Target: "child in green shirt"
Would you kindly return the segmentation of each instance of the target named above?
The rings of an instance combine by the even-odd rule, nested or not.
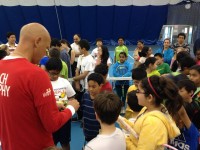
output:
[[[153,56],[156,58],[157,68],[156,68],[161,75],[164,74],[166,74],[171,73],[170,66],[166,63],[164,63],[163,55],[161,53],[157,53]]]

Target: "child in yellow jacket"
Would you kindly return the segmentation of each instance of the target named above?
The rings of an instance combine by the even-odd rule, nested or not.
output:
[[[174,122],[169,114],[176,114],[176,110],[180,110],[182,99],[178,93],[178,89],[175,85],[171,80],[164,78],[166,77],[151,76],[150,78],[146,78],[142,80],[139,84],[137,92],[138,101],[139,105],[145,106],[144,107],[137,116],[136,120],[133,124],[127,120],[125,120],[132,128],[136,133],[137,136],[130,134],[126,139],[127,150],[157,150],[164,149],[163,144],[167,144],[169,139],[174,138],[180,134],[180,132],[178,128]],[[165,107],[162,103],[165,98]]]
[[[141,68],[134,68],[132,71],[133,86],[132,84],[128,89],[127,94],[127,96],[129,92],[134,91],[138,89],[138,85],[141,80],[147,77],[147,74],[145,69]],[[131,109],[130,108],[128,104],[125,112],[125,116],[123,116],[127,119],[134,118],[138,115],[138,112],[136,112]]]

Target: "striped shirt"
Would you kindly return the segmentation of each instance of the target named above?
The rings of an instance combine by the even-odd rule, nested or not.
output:
[[[98,121],[96,119],[95,113],[93,105],[93,100],[91,100],[89,93],[90,92],[85,92],[82,98],[82,102],[83,118],[83,130],[86,141],[89,141],[94,138],[99,134],[100,125]]]

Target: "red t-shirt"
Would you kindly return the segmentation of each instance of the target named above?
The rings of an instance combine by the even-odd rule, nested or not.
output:
[[[70,109],[66,109],[60,113],[58,110],[52,87],[47,73],[37,66],[32,64],[23,58],[18,58],[16,59],[0,60],[0,141],[1,141],[3,150],[41,150],[50,146],[54,145],[52,137],[52,133],[60,128],[72,115]]]
[[[102,86],[101,91],[101,92],[104,91],[112,91],[112,87],[110,83],[108,81]]]

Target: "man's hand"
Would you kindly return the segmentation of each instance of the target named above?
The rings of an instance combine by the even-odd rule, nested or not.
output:
[[[80,106],[79,102],[75,99],[73,99],[73,98],[69,100],[67,104],[73,106],[76,112],[78,110]]]

